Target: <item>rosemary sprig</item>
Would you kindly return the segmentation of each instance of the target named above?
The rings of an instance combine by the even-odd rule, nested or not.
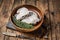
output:
[[[33,25],[25,23],[26,22],[21,22],[20,20],[16,20],[15,16],[13,16],[13,21],[18,27],[23,28],[29,29],[33,28]]]

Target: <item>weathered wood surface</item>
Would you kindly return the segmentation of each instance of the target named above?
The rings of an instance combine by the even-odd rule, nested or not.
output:
[[[13,11],[15,7],[16,8],[18,6],[26,4],[35,6],[41,10],[43,14],[44,13],[48,13],[44,15],[48,18],[50,25],[49,23],[50,30],[51,31],[49,31],[47,36],[49,37],[46,39],[43,37],[44,38],[39,38],[35,36],[32,38],[35,38],[35,40],[60,40],[60,0],[0,0],[0,40],[29,40],[27,39],[23,39],[12,37],[7,36],[3,35],[2,36],[2,32],[10,32],[23,35],[22,33],[16,31],[6,28],[6,25],[9,19],[10,15],[12,11],[12,9]],[[29,35],[29,37],[30,37],[30,36]]]

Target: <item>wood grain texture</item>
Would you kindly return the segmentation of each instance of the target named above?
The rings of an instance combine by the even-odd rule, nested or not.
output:
[[[48,23],[50,23],[48,27],[50,27],[50,31],[49,29],[47,36],[49,38],[43,38],[45,37],[41,38],[34,36],[29,35],[28,37],[31,37],[35,39],[33,40],[60,40],[60,0],[49,0],[49,3],[48,0],[0,0],[0,40],[30,40],[28,39],[23,39],[12,37],[7,36],[3,35],[2,36],[2,32],[9,32],[18,34],[23,35],[24,35],[24,34],[10,29],[6,28],[6,25],[8,21],[11,14],[11,13],[14,9],[15,8],[22,5],[27,4],[27,5],[31,5],[35,6],[43,12],[41,13],[47,13],[45,15],[48,19],[49,20]]]

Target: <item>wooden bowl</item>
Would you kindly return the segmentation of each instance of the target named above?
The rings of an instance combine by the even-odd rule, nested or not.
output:
[[[31,32],[38,29],[39,28],[40,28],[43,22],[43,16],[41,12],[42,11],[37,8],[37,7],[30,5],[22,5],[18,7],[17,7],[12,11],[11,16],[11,20],[15,28],[20,31],[25,32]],[[20,7],[21,8],[24,7],[28,8],[28,10],[31,10],[35,12],[39,15],[40,19],[41,19],[40,22],[37,23],[34,27],[35,28],[28,29],[17,27],[13,21],[12,18],[14,15],[14,13],[15,15],[17,11]]]

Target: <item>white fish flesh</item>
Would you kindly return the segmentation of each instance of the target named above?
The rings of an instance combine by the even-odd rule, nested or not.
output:
[[[28,12],[33,12],[33,16],[32,14],[31,16],[24,19],[21,21],[29,24],[37,24],[35,23],[39,22],[40,19],[39,19],[37,14],[35,12],[31,11]]]
[[[21,19],[22,17],[23,16],[29,14],[29,12],[27,8],[23,7],[17,10],[17,14],[15,16],[17,20]]]

